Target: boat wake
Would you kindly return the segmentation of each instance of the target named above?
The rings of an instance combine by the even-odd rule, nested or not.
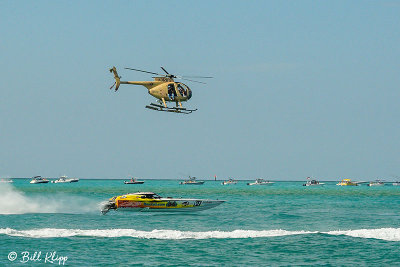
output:
[[[81,237],[98,237],[107,238],[129,237],[147,239],[168,239],[172,240],[187,239],[228,239],[251,238],[261,238],[285,236],[298,235],[323,234],[332,235],[343,235],[361,238],[371,238],[389,241],[400,241],[400,228],[363,229],[355,230],[322,232],[274,230],[263,230],[259,231],[253,230],[216,231],[193,232],[191,231],[165,230],[141,231],[133,229],[99,229],[93,230],[67,229],[47,228],[27,230],[17,230],[9,228],[0,228],[0,235],[5,235],[17,237],[34,238],[61,238],[78,236]]]
[[[58,194],[44,197],[39,196],[35,197],[26,196],[24,193],[19,191],[9,184],[0,184],[0,215],[18,214],[35,213],[78,213],[99,212],[99,203],[93,200],[85,198],[62,194]],[[85,202],[85,206],[81,204]]]

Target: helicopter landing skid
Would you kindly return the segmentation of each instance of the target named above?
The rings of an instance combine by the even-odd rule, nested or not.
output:
[[[186,114],[189,114],[197,110],[198,109],[188,109],[181,107],[166,107],[162,105],[151,103],[151,104],[146,106],[146,108],[158,111],[170,112]]]

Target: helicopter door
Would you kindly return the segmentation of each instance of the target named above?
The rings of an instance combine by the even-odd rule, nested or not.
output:
[[[168,83],[168,95],[170,99],[170,100],[174,101],[177,94],[175,90],[175,88],[174,83],[170,83],[169,85]]]

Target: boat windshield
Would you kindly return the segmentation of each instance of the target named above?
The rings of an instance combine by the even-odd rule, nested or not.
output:
[[[144,194],[140,197],[142,198],[153,199],[159,199],[162,197],[156,194]]]

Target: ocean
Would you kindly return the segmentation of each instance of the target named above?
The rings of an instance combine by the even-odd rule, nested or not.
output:
[[[355,187],[338,187],[335,182],[326,182],[325,186],[303,187],[304,181],[295,182],[277,181],[272,186],[248,186],[246,181],[240,181],[235,185],[221,185],[221,181],[206,181],[204,185],[180,185],[178,180],[147,180],[141,185],[125,185],[122,180],[111,179],[107,180],[81,179],[78,183],[40,184],[29,184],[30,179],[14,179],[14,183],[0,183],[0,266],[34,266],[38,265],[91,266],[223,266],[240,266],[247,265],[270,266],[321,265],[348,266],[400,266],[400,186],[389,185],[373,187],[363,185]],[[113,196],[141,191],[151,191],[163,196],[226,200],[223,204],[208,210],[190,213],[164,213],[111,211],[103,216],[100,211],[101,203]]]

